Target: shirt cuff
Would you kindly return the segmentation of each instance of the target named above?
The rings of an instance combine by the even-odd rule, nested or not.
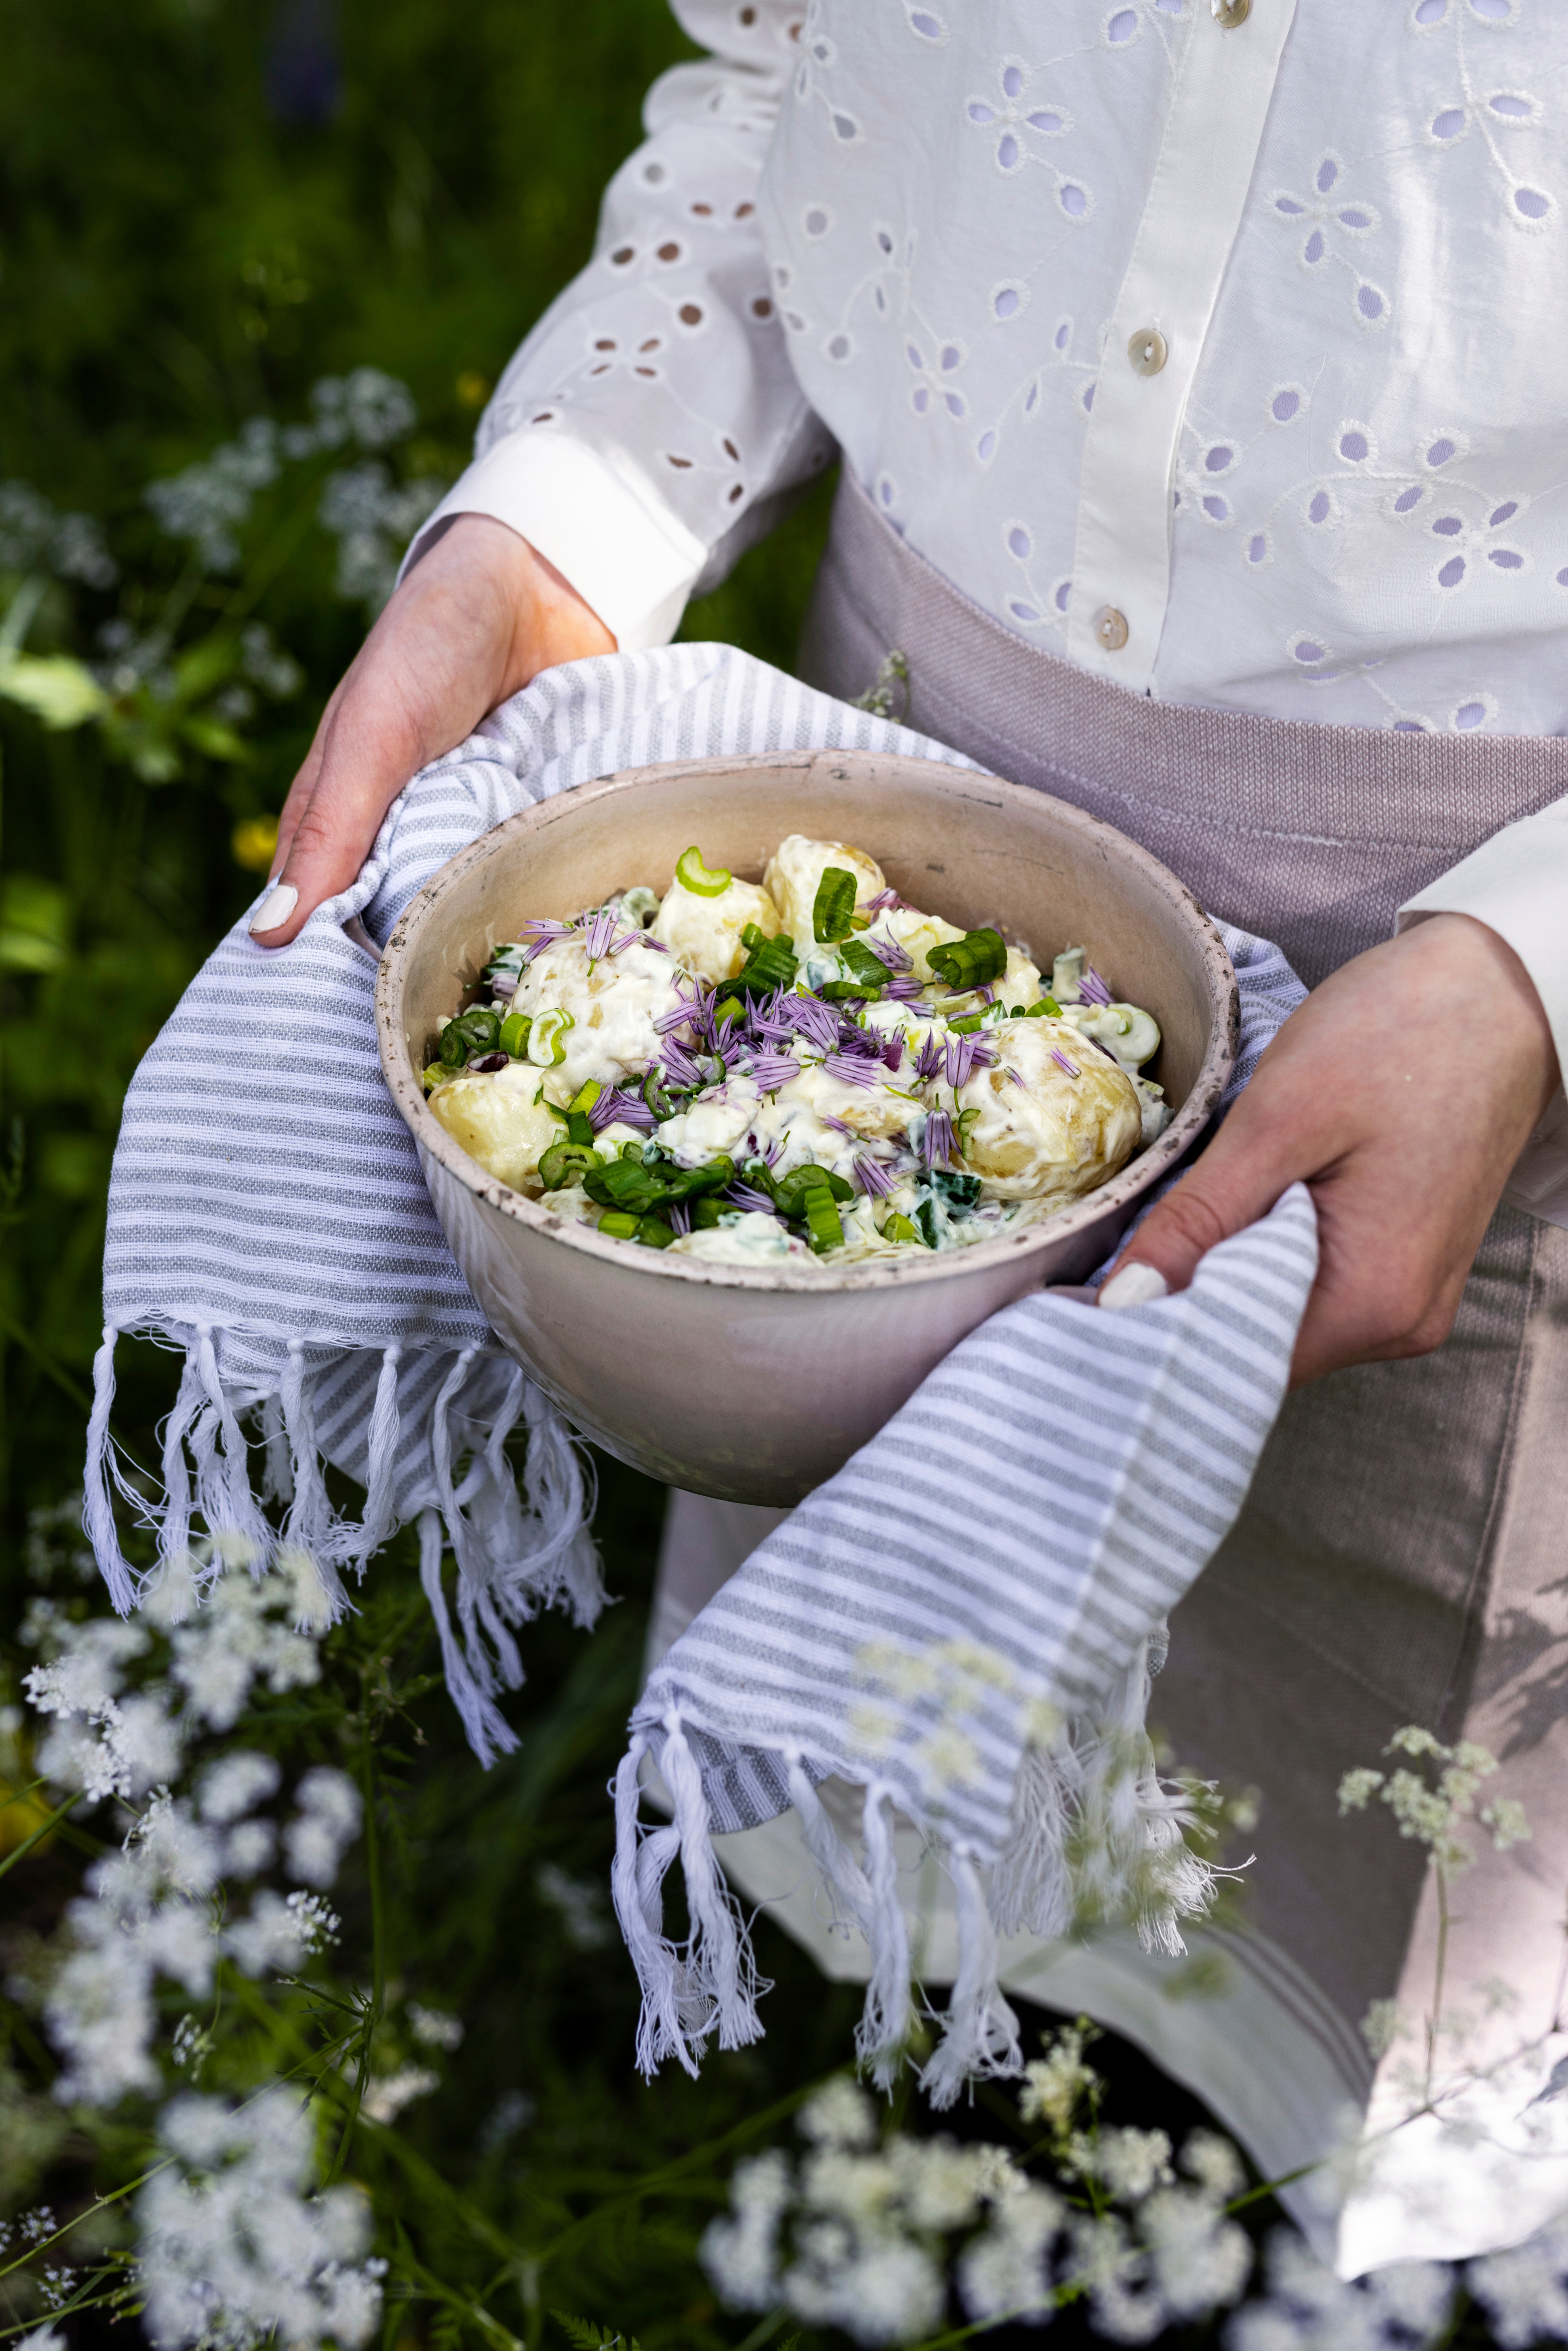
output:
[[[693,585],[707,560],[708,549],[673,514],[630,461],[559,434],[525,430],[501,438],[470,466],[412,540],[399,576],[404,576],[447,522],[465,512],[488,515],[515,529],[557,569],[614,636],[620,652],[632,652],[664,645],[674,635]]]
[[[1536,814],[1503,829],[1464,861],[1401,906],[1396,926],[1401,931],[1433,914],[1456,913],[1471,916],[1494,930],[1519,956],[1540,996],[1556,1049],[1560,1078],[1568,1067],[1568,800],[1559,800]],[[1513,1172],[1503,1198],[1544,1220],[1568,1228],[1568,1104],[1558,1089]]]

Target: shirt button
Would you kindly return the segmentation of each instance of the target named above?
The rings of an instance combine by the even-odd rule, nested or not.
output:
[[[1211,12],[1216,22],[1223,29],[1234,29],[1245,22],[1250,13],[1251,0],[1210,0]]]
[[[1152,377],[1162,371],[1167,361],[1168,347],[1166,340],[1156,328],[1138,329],[1131,338],[1127,347],[1129,359],[1135,371],[1142,377]]]
[[[1106,605],[1097,612],[1093,624],[1095,636],[1103,647],[1109,651],[1119,651],[1127,644],[1129,634],[1128,622],[1118,609]]]

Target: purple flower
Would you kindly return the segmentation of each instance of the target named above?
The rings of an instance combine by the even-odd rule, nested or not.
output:
[[[1076,1079],[1081,1075],[1081,1071],[1060,1050],[1052,1048],[1051,1057],[1068,1076]]]
[[[705,1083],[705,1073],[699,1063],[672,1039],[666,1038],[663,1053],[663,1067],[671,1084],[681,1089],[688,1089]]]
[[[798,995],[788,998],[786,1007],[796,1030],[824,1052],[831,1051],[839,1042],[840,1019],[835,1009],[821,999],[810,995]]]
[[[490,982],[493,996],[508,998],[515,992],[520,979],[520,973],[514,971],[498,971],[493,977]]]
[[[677,1237],[685,1236],[690,1231],[691,1214],[689,1206],[684,1202],[671,1204],[668,1214],[671,1226]]]
[[[639,1094],[614,1088],[602,1092],[587,1113],[591,1125],[596,1134],[613,1123],[624,1123],[643,1132],[652,1133],[657,1123],[653,1114]]]
[[[875,956],[894,975],[908,974],[912,969],[912,958],[903,946],[894,940],[867,935],[863,943]]]
[[[908,904],[892,887],[886,887],[867,901],[861,911],[873,915],[881,912],[904,908]]]
[[[720,1196],[727,1202],[745,1211],[774,1214],[774,1204],[768,1195],[750,1186],[737,1181],[728,1186]]]
[[[956,1036],[949,1035],[944,1041],[944,1060],[947,1083],[956,1091],[966,1084],[975,1069],[984,1069],[995,1065],[996,1054],[990,1044],[978,1032],[967,1032]]]
[[[825,1056],[821,1066],[826,1073],[841,1081],[858,1087],[870,1088],[879,1081],[882,1067],[879,1056],[875,1062],[868,1062],[864,1058],[832,1051]]]
[[[586,923],[585,933],[585,946],[590,960],[595,960],[609,955],[615,929],[617,910],[614,906],[606,904],[593,911]]]
[[[945,1064],[943,1048],[933,1029],[927,1029],[921,1043],[915,1068],[916,1081],[925,1082],[938,1075]]]
[[[883,1000],[912,1002],[920,1000],[921,984],[911,976],[900,976],[890,979],[883,991]]]
[[[800,1065],[791,1056],[780,1053],[753,1052],[749,1063],[749,1073],[762,1092],[771,1092],[787,1083],[800,1074]]]
[[[546,948],[568,937],[576,926],[553,920],[539,919],[525,922],[520,927],[520,939],[525,947],[527,959],[530,960]]]
[[[901,1029],[884,1041],[882,1051],[882,1058],[890,1073],[897,1073],[901,1068],[904,1052],[904,1038]]]
[[[866,1193],[874,1197],[888,1197],[896,1187],[896,1179],[892,1173],[868,1155],[862,1153],[853,1160],[853,1169]]]
[[[1106,984],[1092,966],[1086,966],[1080,978],[1080,991],[1082,1000],[1101,1008],[1113,1001]]]
[[[953,1155],[954,1139],[952,1121],[946,1112],[934,1111],[928,1117],[923,1140],[922,1156],[926,1168],[946,1165]]]
[[[692,996],[684,998],[678,1004],[655,1016],[653,1023],[656,1033],[666,1036],[673,1029],[699,1018],[704,999],[699,987]]]

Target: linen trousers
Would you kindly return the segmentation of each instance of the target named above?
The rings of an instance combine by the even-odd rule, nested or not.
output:
[[[1347,2275],[1414,2255],[1454,2259],[1518,2241],[1568,2207],[1568,2102],[1542,2091],[1568,2043],[1563,2029],[1568,1820],[1568,1232],[1505,1203],[1486,1234],[1449,1339],[1426,1358],[1342,1371],[1288,1398],[1237,1525],[1172,1619],[1170,1659],[1155,1689],[1150,1727],[1178,1766],[1255,1798],[1257,1823],[1234,1917],[1190,1935],[1187,1962],[1151,1959],[1123,1932],[1050,1947],[1027,1937],[1004,1944],[1004,1986],[1123,2032],[1204,2100],[1271,2179],[1312,2167],[1283,2197],[1322,2252]],[[800,667],[809,683],[853,699],[895,648],[908,662],[909,722],[1016,782],[1049,789],[1116,825],[1168,862],[1211,912],[1279,941],[1308,984],[1391,933],[1398,905],[1500,828],[1568,791],[1568,744],[1559,738],[1395,735],[1167,705],[1126,693],[1027,645],[940,578],[845,478],[804,635]],[[1522,1800],[1531,1835],[1502,1853],[1478,1829],[1475,1863],[1454,1883],[1446,1923],[1426,1852],[1380,1807],[1342,1819],[1336,1792],[1347,1770],[1397,1767],[1383,1750],[1405,1725],[1486,1744],[1502,1763],[1485,1791]],[[655,1658],[782,1514],[673,1494],[649,1648]],[[716,1843],[731,1880],[814,1951],[830,1975],[864,1978],[868,1954],[829,1933],[794,1814]],[[911,1827],[899,1841],[908,1905],[924,1980],[951,1981],[956,1946],[951,1892]],[[1441,1936],[1443,1980],[1435,2071],[1424,2054]],[[857,1798],[830,1782],[822,1795],[852,1838]]]

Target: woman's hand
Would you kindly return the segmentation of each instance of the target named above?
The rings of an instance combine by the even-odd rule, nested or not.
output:
[[[267,948],[288,945],[318,905],[353,882],[392,801],[421,767],[464,741],[487,712],[551,665],[615,650],[615,639],[554,568],[507,526],[487,517],[465,514],[455,520],[398,587],[329,702],[282,812],[272,889],[251,920],[252,934]]]
[[[1473,1258],[1513,1165],[1559,1080],[1556,1055],[1545,1013],[1524,966],[1495,932],[1466,915],[1436,915],[1342,967],[1285,1023],[1207,1150],[1138,1230],[1119,1268],[1152,1267],[1171,1291],[1186,1287],[1203,1253],[1268,1211],[1293,1180],[1307,1182],[1319,1217],[1320,1269],[1295,1347],[1293,1385],[1345,1365],[1425,1353],[1448,1336]],[[1145,1274],[1101,1303],[1114,1305],[1158,1293]]]

